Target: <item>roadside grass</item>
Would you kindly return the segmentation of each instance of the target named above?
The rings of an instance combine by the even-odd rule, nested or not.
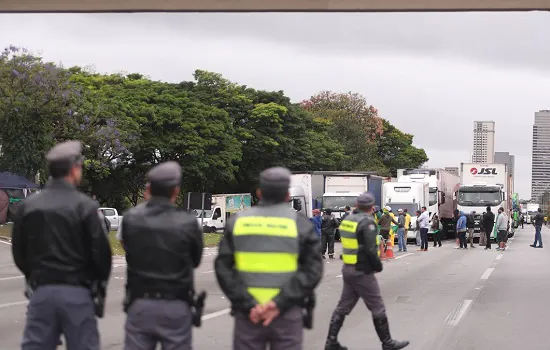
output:
[[[207,247],[216,247],[219,245],[218,244],[223,236],[223,234],[219,233],[205,233],[204,236],[204,246]]]
[[[116,231],[111,231],[109,234],[109,239],[113,255],[124,255],[124,250],[120,243],[116,238]],[[204,233],[204,243],[205,247],[213,247],[217,246],[223,235],[219,233]],[[0,239],[3,238],[9,240],[11,239],[12,224],[0,225]]]

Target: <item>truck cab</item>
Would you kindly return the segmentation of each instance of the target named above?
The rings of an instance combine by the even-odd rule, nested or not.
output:
[[[115,208],[102,207],[98,210],[105,216],[103,217],[107,218],[110,224],[110,230],[114,231],[118,230],[119,227],[122,220],[122,217]]]
[[[496,185],[480,185],[482,184],[470,185],[464,184],[459,187],[457,196],[458,204],[457,209],[467,214],[468,214],[475,210],[474,220],[475,224],[474,231],[474,237],[479,237],[480,233],[482,219],[488,205],[493,213],[497,213],[499,207],[504,207],[506,214],[506,194],[502,186]]]
[[[398,209],[407,209],[407,211],[411,217],[410,227],[406,228],[407,232],[407,239],[415,239],[416,235],[415,230],[417,217],[416,212],[424,206],[428,207],[429,201],[429,187],[427,183],[421,182],[390,182],[384,184],[384,197],[383,205],[391,207],[393,212],[396,213]]]

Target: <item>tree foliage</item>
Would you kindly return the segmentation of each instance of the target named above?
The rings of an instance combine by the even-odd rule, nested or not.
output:
[[[204,191],[216,193],[251,192],[256,184],[259,172],[266,167],[281,165],[295,171],[334,170],[374,170],[383,175],[393,174],[398,167],[416,167],[427,161],[426,153],[412,145],[412,135],[403,133],[378,115],[378,111],[359,94],[340,94],[324,91],[299,104],[294,103],[281,91],[258,90],[229,81],[220,74],[201,70],[195,71],[193,80],[174,84],[151,80],[138,73],[126,74],[98,74],[79,67],[66,68],[43,60],[25,50],[11,46],[0,54],[0,151],[0,169],[34,179],[40,173],[43,182],[47,175],[43,158],[45,153],[54,143],[70,139],[79,139],[84,143],[86,160],[84,190],[96,194],[104,204],[122,209],[139,202],[145,185],[145,174],[154,165],[167,160],[179,161],[184,171],[182,191]]]

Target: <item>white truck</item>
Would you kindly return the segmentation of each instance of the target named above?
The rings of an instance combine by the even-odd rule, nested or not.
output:
[[[531,224],[534,216],[535,216],[538,211],[538,210],[540,207],[540,205],[536,203],[528,203],[526,206],[526,210],[525,221],[527,224]]]
[[[508,188],[509,179],[507,165],[501,164],[461,163],[461,184],[458,190],[457,198],[458,202],[458,209],[466,214],[475,211],[474,222],[475,220],[474,237],[479,237],[482,217],[486,211],[487,206],[491,207],[491,211],[496,215],[498,208],[503,207],[507,215],[509,214],[508,201],[509,197]]]
[[[429,187],[427,182],[388,182],[383,185],[383,207],[388,206],[392,208],[392,212],[397,213],[398,209],[407,209],[407,212],[410,214],[411,218],[410,228],[407,228],[407,239],[415,239],[416,235],[415,230],[417,217],[416,212],[424,206],[428,207],[429,203]]]
[[[290,186],[289,190],[291,207],[309,217],[313,216],[313,209],[322,209],[322,197],[324,192],[325,180],[324,175],[313,172],[309,173],[292,173]]]
[[[228,194],[212,195],[212,205],[210,210],[194,210],[199,224],[203,228],[203,232],[216,232],[224,229],[227,221],[231,214],[251,208],[251,194],[246,193],[244,194]]]
[[[437,213],[444,230],[444,237],[454,236],[453,225],[454,210],[457,209],[457,192],[460,185],[460,177],[444,169],[400,169],[397,171],[398,177],[398,182],[416,182],[427,183],[429,187],[429,202],[427,208],[431,219]],[[433,230],[430,229],[430,234],[433,234]]]
[[[122,221],[123,216],[118,213],[117,209],[113,208],[104,207],[100,207],[99,209],[104,216],[109,220],[110,224],[110,231],[117,231]]]
[[[356,198],[363,192],[368,191],[372,193],[375,198],[375,205],[382,206],[382,199],[384,178],[370,173],[359,173],[344,173],[329,175],[325,176],[325,187],[323,197],[323,208],[331,210],[338,219],[342,217],[345,211],[346,206],[353,208],[356,203]]]

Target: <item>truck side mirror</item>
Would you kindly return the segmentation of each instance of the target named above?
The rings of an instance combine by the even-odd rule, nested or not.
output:
[[[301,200],[296,198],[292,200],[293,202],[293,209],[299,212],[300,211],[302,210]]]

